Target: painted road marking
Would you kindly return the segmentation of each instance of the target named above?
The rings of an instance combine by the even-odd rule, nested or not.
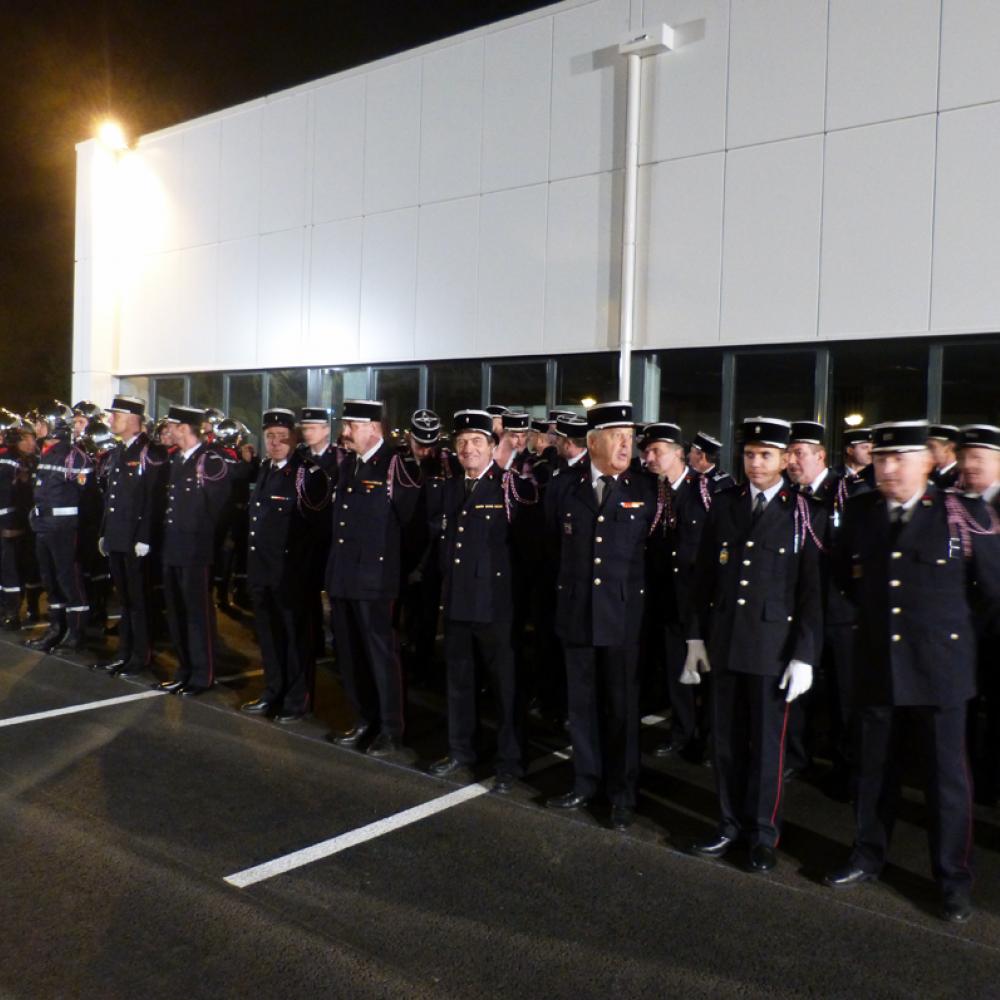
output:
[[[158,690],[150,690],[143,692],[77,705],[23,715],[0,720],[0,727],[7,727],[65,715],[74,714],[163,695],[165,692]]]

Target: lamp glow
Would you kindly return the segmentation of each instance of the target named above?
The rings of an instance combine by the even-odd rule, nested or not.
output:
[[[586,409],[590,409],[592,406],[596,405],[597,400],[593,397],[587,396],[580,400],[581,405]]]
[[[863,415],[858,413],[853,413],[845,416],[844,421],[848,427],[857,427],[862,425],[864,421]]]
[[[101,123],[98,129],[97,134],[99,141],[113,151],[118,152],[126,150],[129,147],[123,130],[117,122],[108,120]]]

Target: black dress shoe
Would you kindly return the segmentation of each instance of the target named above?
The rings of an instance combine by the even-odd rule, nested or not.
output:
[[[610,825],[614,829],[620,831],[626,830],[632,825],[634,818],[634,812],[632,808],[624,805],[612,805]]]
[[[972,917],[972,909],[969,894],[963,890],[953,890],[944,893],[940,914],[943,920],[952,923],[965,923]]]
[[[491,790],[495,794],[505,795],[511,792],[517,780],[513,774],[503,771],[498,771],[495,776]]]
[[[261,698],[244,703],[240,707],[240,711],[247,714],[256,715],[265,715],[269,713],[272,707],[271,703]]]
[[[774,849],[765,845],[759,844],[751,847],[750,850],[746,870],[752,873],[763,873],[771,870],[776,866],[777,861]]]
[[[179,694],[185,697],[196,697],[211,689],[210,687],[197,685],[188,684],[181,687]]]
[[[83,633],[67,632],[54,647],[55,650],[66,652],[83,652],[87,643]]]
[[[113,675],[119,671],[127,662],[124,658],[116,658],[110,660],[98,661],[89,665],[88,669],[92,671],[103,671]]]
[[[63,637],[63,633],[57,628],[50,627],[47,631],[37,638],[29,639],[24,642],[24,647],[47,653],[56,647]]]
[[[186,681],[164,681],[152,684],[152,689],[159,690],[172,694],[180,692],[186,685]]]
[[[147,666],[140,661],[130,660],[116,671],[116,676],[126,679],[136,679],[141,677],[147,670]]]
[[[368,733],[369,727],[367,724],[361,724],[352,728],[341,734],[337,734],[327,738],[338,746],[351,748],[359,746]]]
[[[589,798],[575,791],[571,791],[562,795],[548,798],[544,804],[548,808],[566,810],[572,810],[587,806],[589,803]]]
[[[453,757],[449,755],[435,762],[428,767],[428,773],[437,777],[446,777],[462,770],[469,770],[468,766]]]
[[[306,712],[282,711],[274,716],[273,721],[278,724],[287,725],[299,723],[305,718]]]
[[[705,857],[720,858],[726,855],[736,842],[736,838],[722,834],[718,834],[709,839],[692,844],[690,849],[691,853]]]
[[[397,739],[385,732],[381,732],[374,740],[367,750],[367,755],[377,758],[383,758],[388,757],[399,752],[400,745]]]
[[[684,744],[678,743],[671,739],[658,745],[653,751],[653,755],[658,758],[666,758],[671,756],[683,749]]]
[[[823,881],[827,886],[835,888],[850,888],[866,882],[876,881],[878,877],[876,873],[866,870],[855,864],[848,865],[825,875]]]

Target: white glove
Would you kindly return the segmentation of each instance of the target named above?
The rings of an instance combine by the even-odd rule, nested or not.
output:
[[[792,702],[811,688],[813,681],[813,669],[811,665],[798,660],[793,659],[786,668],[779,683],[779,689],[784,690],[787,686],[786,702]]]
[[[681,684],[701,684],[700,673],[708,673],[711,669],[704,640],[699,639],[688,639],[687,644],[687,654],[680,679]]]
[[[134,547],[135,555],[140,558],[147,556],[150,550],[150,546],[147,543],[137,542]]]
[[[105,547],[105,540],[102,536],[98,540],[97,545],[100,555],[106,558],[108,554]]]

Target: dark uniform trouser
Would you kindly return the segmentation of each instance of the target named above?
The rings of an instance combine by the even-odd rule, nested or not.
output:
[[[357,600],[331,597],[331,620],[334,645],[342,683],[360,724],[380,725],[381,731],[398,740],[403,735],[403,700],[402,675],[392,628],[392,600]]]
[[[75,527],[41,532],[36,535],[36,553],[43,583],[48,594],[50,617],[56,625],[68,624],[71,632],[78,634],[83,631],[89,606],[86,601],[83,575],[77,552],[77,532]]]
[[[672,742],[678,747],[685,745],[695,738],[697,731],[696,695],[694,686],[679,683],[686,657],[687,651],[685,630],[679,625],[667,625],[665,629],[665,645],[664,654],[668,695],[671,712],[671,732]],[[702,677],[703,684],[706,678]]]
[[[168,624],[171,640],[178,657],[178,670],[174,679],[193,686],[209,687],[214,683],[215,657],[215,615],[211,597],[211,567],[206,565],[194,566],[179,566],[163,565],[163,580]]]
[[[121,609],[121,618],[119,629],[118,657],[148,667],[151,657],[151,650],[149,616],[150,596],[147,564],[149,557],[140,558],[131,552],[109,552],[108,560],[112,578],[119,597]]]
[[[603,778],[607,794],[613,805],[634,807],[640,762],[639,739],[639,646],[613,647],[595,647],[565,643],[569,721],[575,777],[575,792],[588,798],[596,794]]]
[[[778,678],[721,670],[713,673],[713,759],[720,810],[719,832],[730,837],[745,836],[750,846],[776,847],[780,838],[780,805],[784,764],[784,748],[789,706],[785,701],[785,692],[778,688]]]
[[[941,889],[968,889],[972,882],[971,859],[973,841],[972,792],[965,746],[967,705],[963,704],[949,708],[880,706],[863,708],[859,711],[860,731],[856,809],[857,832],[851,861],[865,870],[878,873],[885,862],[901,786],[905,757],[906,727],[916,726],[925,755],[925,794],[930,814],[929,843],[933,874]]]
[[[19,534],[14,533],[14,529],[3,529],[3,533],[0,537],[0,586],[3,592],[3,612],[6,617],[17,617],[19,613],[23,578],[23,533]]]
[[[511,641],[511,622],[479,623],[448,621],[445,626],[445,651],[447,678],[449,755],[464,764],[473,764],[476,760],[475,744],[478,688],[476,677],[477,658],[491,678],[498,719],[497,756],[497,769],[519,777],[523,772],[517,697],[516,669]]]
[[[266,684],[263,699],[271,703],[281,703],[284,712],[303,713],[311,708],[311,637],[307,628],[308,612],[304,605],[301,594],[285,586],[276,587],[251,584],[249,589],[255,617],[255,625],[263,662]]]

